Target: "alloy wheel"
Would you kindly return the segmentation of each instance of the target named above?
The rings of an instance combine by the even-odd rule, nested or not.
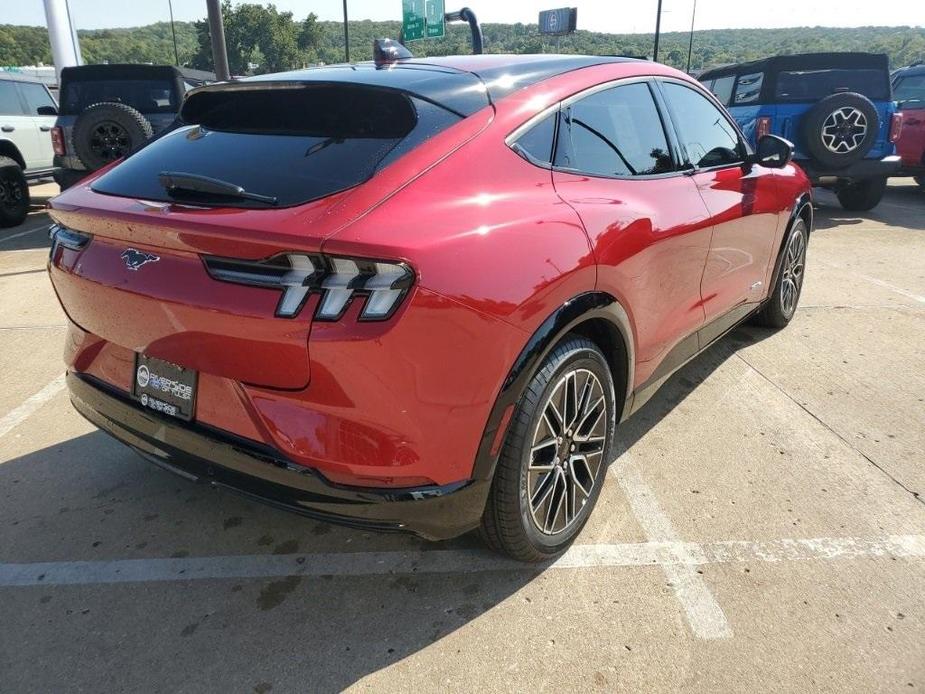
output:
[[[104,121],[95,127],[90,138],[90,148],[93,153],[105,161],[113,161],[123,156],[130,150],[130,139],[126,130],[120,124],[110,121]]]
[[[23,196],[23,191],[21,186],[16,180],[6,180],[0,179],[0,206],[7,207],[15,207],[21,203]]]
[[[825,119],[821,131],[821,138],[824,146],[830,151],[837,154],[847,154],[859,148],[864,140],[868,129],[867,119],[863,112],[853,107],[847,106],[834,111]]]
[[[527,489],[529,496],[531,516],[536,528],[546,535],[556,535],[570,528],[581,516],[592,495],[606,450],[609,415],[607,401],[602,384],[596,375],[587,369],[574,369],[565,373],[554,386],[542,408],[534,433],[527,472]]]
[[[806,246],[804,234],[797,229],[792,235],[788,245],[783,270],[783,276],[781,286],[781,306],[784,314],[789,318],[795,311],[799,297],[804,275]]]

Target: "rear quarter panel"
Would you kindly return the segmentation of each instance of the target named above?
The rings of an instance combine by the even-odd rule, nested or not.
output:
[[[903,122],[901,135],[896,145],[897,153],[902,157],[902,164],[904,168],[918,172],[925,171],[925,107],[913,109],[907,108],[902,110]]]

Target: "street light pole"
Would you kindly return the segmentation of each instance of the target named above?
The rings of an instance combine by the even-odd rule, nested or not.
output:
[[[207,0],[207,7],[213,57],[213,64],[216,77],[219,81],[226,81],[230,79],[230,74],[220,0]]]
[[[175,30],[174,17],[172,9],[172,0],[168,0],[169,11],[170,15],[170,22],[172,34],[174,51],[175,55],[175,64],[179,67],[179,59],[178,52],[176,35]]]
[[[350,62],[349,45],[348,15],[347,4],[347,0],[343,0],[343,16],[344,30],[345,52],[345,60],[348,64]]]
[[[695,20],[696,8],[696,4],[697,0],[693,0],[692,16],[691,21],[691,26],[689,40],[689,49],[687,63],[687,73],[690,73],[691,66],[693,35]]]
[[[662,0],[658,0],[657,11],[653,56],[653,62],[658,62],[659,45],[660,35],[660,26],[662,10]]]

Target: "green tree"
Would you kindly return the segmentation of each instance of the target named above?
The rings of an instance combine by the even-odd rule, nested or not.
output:
[[[229,64],[232,74],[242,74],[276,72],[301,66],[305,61],[306,50],[313,46],[315,15],[311,15],[300,24],[294,23],[292,12],[279,12],[273,3],[265,6],[246,2],[232,7],[230,0],[224,0],[222,10]],[[193,66],[204,69],[212,69],[212,50],[208,22],[204,20],[195,23],[199,49],[193,59]]]

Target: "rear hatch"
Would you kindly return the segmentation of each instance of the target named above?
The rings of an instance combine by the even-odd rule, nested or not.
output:
[[[53,202],[52,218],[68,230],[53,248],[50,273],[68,317],[85,330],[132,351],[200,371],[256,385],[280,388],[303,388],[309,381],[308,336],[319,294],[308,293],[294,314],[281,316],[283,287],[273,284],[290,271],[307,285],[312,263],[331,265],[321,254],[323,240],[382,200],[417,169],[399,172],[390,164],[425,143],[438,150],[453,146],[452,133],[437,137],[470,114],[455,100],[443,105],[430,95],[382,84],[382,75],[366,74],[369,84],[323,79],[242,82],[196,89],[186,101],[178,125],[90,183],[65,192]],[[474,75],[439,71],[488,105],[484,94],[472,89]],[[480,103],[467,95],[469,113]],[[237,284],[235,272],[247,281]]]

